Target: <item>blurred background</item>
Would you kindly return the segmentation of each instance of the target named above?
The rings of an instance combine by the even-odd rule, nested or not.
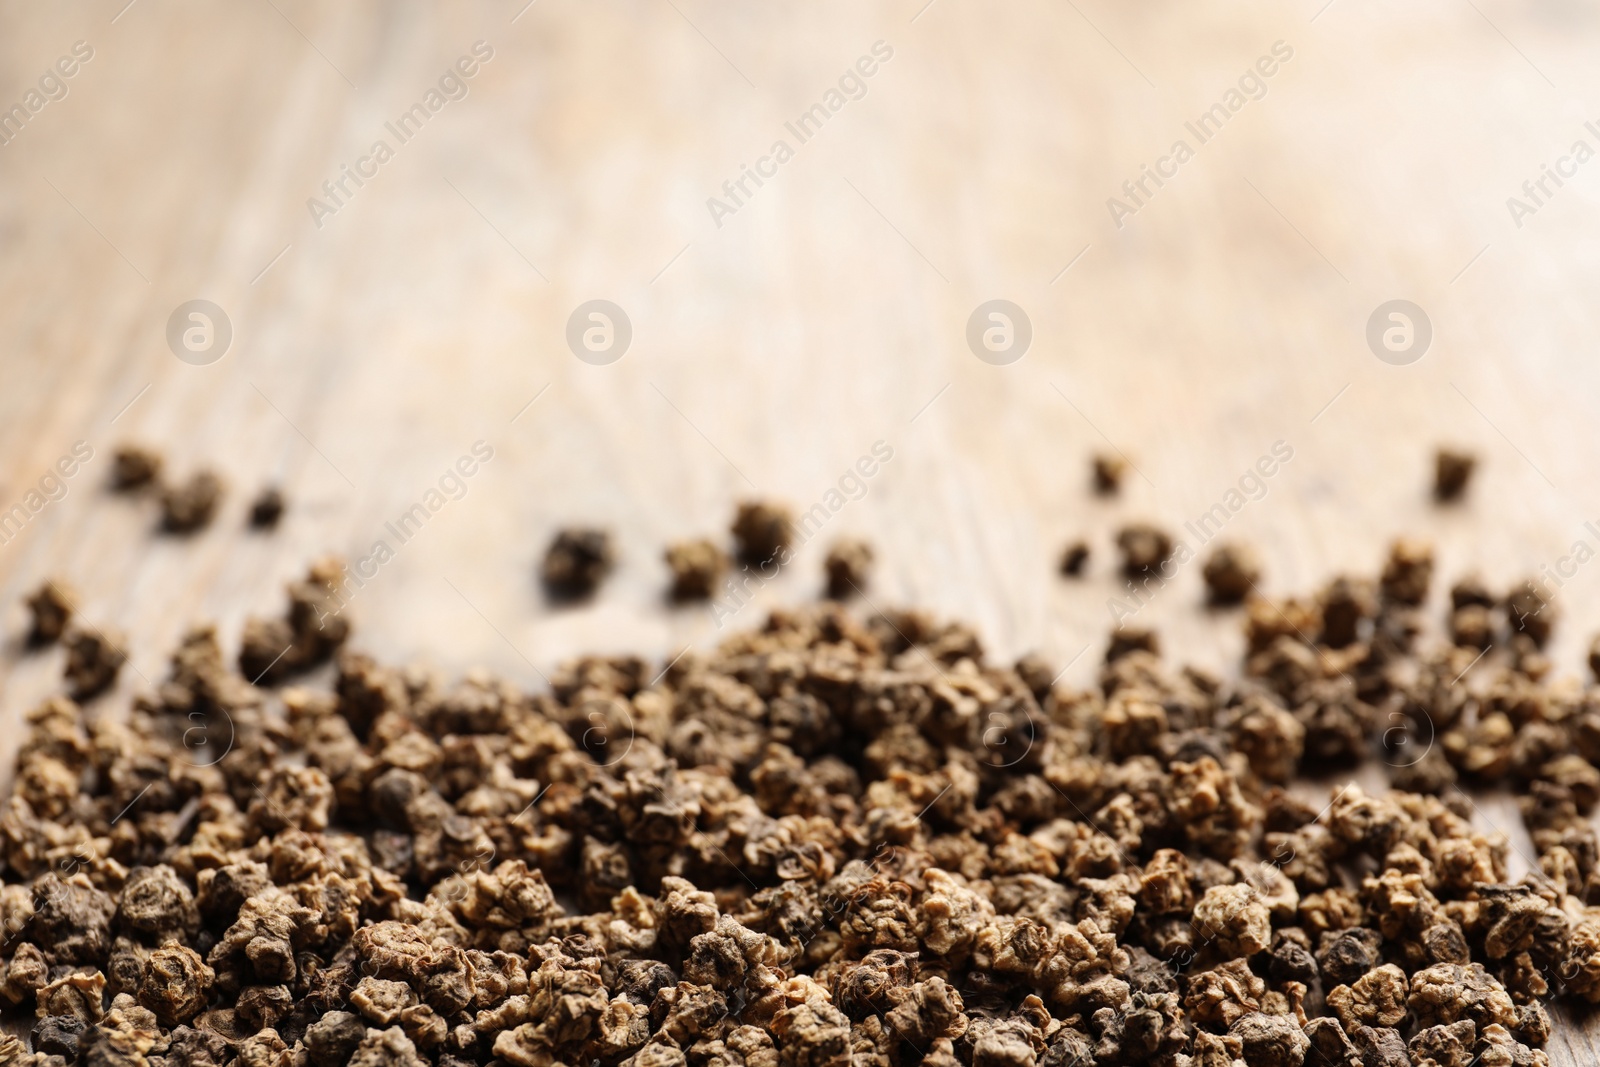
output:
[[[637,651],[661,660],[759,622],[765,607],[815,599],[827,544],[848,533],[878,546],[871,605],[913,605],[972,620],[998,655],[1040,650],[1076,684],[1092,679],[1123,588],[1112,539],[1123,522],[1151,520],[1203,551],[1186,530],[1278,446],[1293,453],[1225,525],[1263,554],[1268,594],[1308,593],[1343,570],[1374,574],[1394,536],[1415,533],[1439,546],[1433,618],[1451,581],[1475,569],[1498,591],[1600,537],[1594,343],[1600,134],[1600,9],[1566,0],[1298,0],[1294,3],[910,0],[761,5],[685,0],[405,3],[98,1],[5,8],[0,33],[0,512],[21,502],[79,441],[93,456],[0,547],[6,634],[0,713],[8,723],[59,684],[60,652],[26,652],[21,598],[47,576],[74,583],[86,618],[132,635],[121,694],[149,689],[186,626],[214,620],[231,655],[245,615],[281,613],[284,584],[327,551],[355,560],[382,538],[395,550],[350,606],[355,646],[387,660],[420,657],[452,672],[482,664],[528,685],[577,651]],[[737,612],[666,604],[665,543],[701,534],[723,539],[739,499],[774,498],[808,510],[879,442],[893,454],[781,573]],[[217,521],[191,537],[160,533],[151,503],[107,494],[112,452],[126,442],[155,447],[178,477],[209,467],[228,483]],[[1205,609],[1198,564],[1189,564],[1137,610],[1174,658],[1226,669],[1241,652],[1237,618]],[[611,529],[619,565],[593,601],[556,607],[539,590],[536,566],[555,529],[575,522]],[[1600,618],[1597,563],[1563,579],[1553,659],[1576,675]],[[493,456],[403,545],[385,531],[481,441]],[[1475,452],[1480,467],[1464,501],[1444,508],[1431,500],[1433,452],[1442,443]],[[1417,339],[1381,352],[1368,343],[1368,321],[1392,300],[1410,301]],[[247,529],[248,502],[267,483],[282,485],[288,508],[275,533]],[[1133,465],[1117,498],[1090,493],[1092,453],[1124,454]],[[989,300],[1011,302],[997,348],[969,345],[969,322]],[[1094,552],[1080,581],[1056,573],[1062,546],[1082,536]],[[596,346],[581,344],[594,300],[610,301]]]

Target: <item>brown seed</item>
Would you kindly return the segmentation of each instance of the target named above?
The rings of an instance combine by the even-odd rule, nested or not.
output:
[[[1262,572],[1259,557],[1251,546],[1236,542],[1224,542],[1215,548],[1203,566],[1203,576],[1213,603],[1230,604],[1241,602],[1258,586]]]
[[[843,538],[833,544],[824,562],[827,585],[827,595],[830,599],[843,600],[862,592],[867,586],[874,557],[872,546],[862,539]]]
[[[541,568],[541,576],[548,593],[556,599],[579,599],[591,595],[610,571],[615,561],[609,532],[597,528],[573,527],[560,530],[546,551]]]
[[[1028,652],[1018,659],[1013,668],[1019,677],[1038,700],[1042,701],[1049,692],[1058,673],[1055,667],[1039,652]]]
[[[709,598],[726,573],[728,563],[727,554],[710,539],[696,539],[674,543],[666,549],[664,556],[672,577],[670,596],[677,601]]]
[[[1400,538],[1393,543],[1381,579],[1381,591],[1385,599],[1407,606],[1419,606],[1426,598],[1431,581],[1434,557],[1432,544],[1415,538]]]
[[[1311,1041],[1292,1016],[1250,1013],[1236,1020],[1229,1029],[1229,1038],[1238,1042],[1245,1067],[1299,1067],[1305,1059]]]
[[[125,641],[118,632],[74,624],[66,633],[63,640],[67,655],[64,673],[69,693],[74,700],[85,700],[98,695],[111,687],[120,668],[127,659]]]
[[[267,619],[251,618],[246,621],[242,634],[239,666],[244,675],[253,683],[270,685],[289,674],[294,661],[284,666],[285,659],[289,658],[295,642],[295,636],[287,622],[281,619]]]
[[[1355,642],[1361,635],[1363,625],[1378,614],[1378,603],[1370,581],[1341,575],[1328,584],[1318,598],[1323,622],[1320,637],[1320,642],[1332,648],[1344,648]]]
[[[1442,502],[1455,501],[1463,495],[1476,466],[1476,458],[1472,454],[1442,447],[1436,452],[1434,491],[1435,498]]]
[[[170,943],[155,950],[145,962],[138,988],[138,999],[141,1006],[151,1011],[162,1024],[169,1027],[188,1021],[205,1007],[214,975],[212,970],[192,948]]]
[[[1247,884],[1237,884],[1210,887],[1195,905],[1193,919],[1195,930],[1205,939],[1214,943],[1219,952],[1226,958],[1245,957],[1264,951],[1271,942],[1270,911],[1257,889]]]
[[[1110,639],[1104,661],[1109,664],[1133,652],[1145,652],[1159,656],[1160,652],[1160,636],[1153,630],[1131,627],[1119,627],[1111,632]]]
[[[1063,550],[1060,560],[1059,569],[1063,575],[1071,577],[1078,577],[1083,574],[1090,557],[1091,550],[1087,542],[1080,539],[1069,543]]]
[[[794,522],[791,510],[785,505],[768,501],[747,501],[739,504],[734,522],[731,527],[740,560],[753,566],[763,566],[780,557],[793,541]]]
[[[1384,964],[1365,973],[1350,984],[1337,986],[1327,993],[1327,1004],[1349,1033],[1358,1026],[1393,1027],[1406,1017],[1409,988],[1405,972],[1394,964]]]
[[[251,526],[258,529],[269,529],[275,527],[280,520],[285,509],[285,500],[282,492],[277,486],[266,486],[251,504],[250,521]]]
[[[28,640],[30,644],[39,645],[51,644],[60,639],[73,613],[76,594],[68,584],[59,580],[46,580],[26,601],[32,620]]]
[[[1450,634],[1452,642],[1459,646],[1486,650],[1493,645],[1495,626],[1493,616],[1489,608],[1476,604],[1470,604],[1454,609],[1450,617]]]
[[[160,454],[143,446],[125,445],[118,448],[114,454],[111,484],[115,491],[128,491],[145,487],[156,483],[162,471],[163,461]]]
[[[1512,632],[1527,635],[1537,648],[1542,648],[1548,640],[1559,613],[1558,607],[1533,580],[1528,580],[1515,587],[1506,597],[1505,604],[1508,620]]]
[[[1497,599],[1482,579],[1476,575],[1470,575],[1458,581],[1451,589],[1451,604],[1454,609],[1475,605],[1490,608],[1496,607]]]
[[[1123,571],[1129,577],[1146,576],[1158,570],[1173,554],[1173,541],[1167,532],[1151,524],[1145,523],[1135,523],[1124,527],[1117,535],[1117,544],[1123,555]]]
[[[1108,496],[1118,494],[1122,481],[1128,467],[1128,462],[1123,456],[1106,453],[1096,453],[1092,459],[1092,476],[1094,488],[1099,495]]]
[[[344,610],[354,593],[341,562],[331,556],[314,562],[305,579],[287,585],[289,607],[284,617],[275,619],[247,618],[241,638],[239,666],[246,680],[254,684],[272,685],[285,678],[326,662],[348,637],[350,626]]]
[[[223,483],[217,475],[210,471],[199,471],[183,484],[164,487],[161,500],[164,529],[172,532],[187,533],[196,531],[209,524],[213,517],[223,492]]]

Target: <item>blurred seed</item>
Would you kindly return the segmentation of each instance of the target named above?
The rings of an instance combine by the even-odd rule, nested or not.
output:
[[[1117,536],[1117,544],[1123,555],[1123,571],[1130,577],[1145,576],[1155,571],[1170,558],[1173,552],[1173,540],[1167,532],[1151,524],[1145,523],[1134,523],[1123,528]]]
[[[1080,539],[1069,543],[1062,552],[1059,567],[1061,573],[1066,576],[1073,577],[1078,577],[1083,574],[1090,557],[1091,550],[1086,541]]]
[[[281,518],[285,508],[285,499],[280,489],[275,486],[268,486],[262,490],[251,506],[250,519],[251,526],[260,529],[269,529],[275,527]]]
[[[614,558],[610,535],[603,529],[574,527],[560,530],[547,549],[541,568],[541,577],[550,595],[557,599],[580,599],[592,594],[613,567]]]
[[[669,595],[676,600],[708,599],[728,568],[727,554],[711,540],[702,538],[678,542],[668,546],[663,556],[673,577]]]
[[[164,488],[162,496],[163,527],[169,532],[186,533],[197,531],[211,522],[223,492],[223,483],[215,473],[203,470],[195,474],[185,483]]]
[[[73,614],[76,595],[69,585],[59,580],[47,580],[25,601],[32,617],[32,623],[28,639],[30,644],[37,645],[51,644],[60,639]]]
[[[794,528],[793,512],[784,504],[768,501],[748,501],[740,503],[731,530],[736,542],[738,556],[744,563],[759,566],[774,560],[792,543]]]
[[[163,465],[162,456],[153,450],[138,445],[125,445],[118,448],[114,454],[111,485],[115,491],[130,491],[148,486],[158,481]]]
[[[1203,566],[1203,576],[1212,602],[1220,604],[1235,604],[1243,601],[1259,583],[1262,573],[1260,559],[1254,549],[1244,543],[1224,542],[1215,548]]]
[[[827,595],[829,599],[844,600],[864,590],[868,583],[870,570],[874,561],[874,551],[870,544],[863,540],[851,538],[843,538],[834,543],[825,559],[824,566],[827,582]]]
[[[68,684],[69,693],[74,700],[82,701],[98,695],[111,687],[121,666],[127,661],[126,640],[116,631],[74,625],[65,635],[64,642],[67,653],[64,676]]]
[[[1442,448],[1436,452],[1434,492],[1435,498],[1441,502],[1455,501],[1462,497],[1469,483],[1476,466],[1476,457],[1469,453]]]
[[[1119,455],[1107,453],[1097,453],[1092,460],[1092,474],[1095,491],[1100,495],[1108,496],[1117,494],[1120,490],[1122,482],[1128,468],[1128,462]]]

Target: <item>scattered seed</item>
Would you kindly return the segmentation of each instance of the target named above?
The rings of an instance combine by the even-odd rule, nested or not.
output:
[[[52,644],[61,638],[73,614],[76,595],[69,585],[60,580],[47,580],[26,600],[32,619],[28,640],[33,646]]]
[[[1218,604],[1233,604],[1241,602],[1256,589],[1261,579],[1262,569],[1258,554],[1248,545],[1237,542],[1224,542],[1215,548],[1204,564],[1203,575],[1211,600]]]
[[[665,550],[665,559],[671,573],[672,579],[669,593],[673,600],[693,600],[710,598],[728,569],[728,555],[710,539],[696,539],[673,543]]]
[[[1108,453],[1098,453],[1092,457],[1092,477],[1094,488],[1097,494],[1105,496],[1116,495],[1119,491],[1129,463],[1121,456]]]
[[[1147,523],[1136,523],[1124,527],[1117,535],[1117,544],[1123,555],[1123,571],[1129,577],[1142,577],[1155,572],[1172,556],[1174,545],[1171,537],[1166,531]]]
[[[168,532],[189,533],[205,527],[212,520],[223,491],[223,483],[217,475],[209,471],[199,471],[184,483],[164,487],[161,498],[163,526]]]
[[[599,528],[572,527],[559,531],[548,548],[541,567],[541,577],[551,597],[564,600],[579,599],[592,595],[615,563],[610,534]]]
[[[737,546],[737,554],[740,560],[752,566],[763,566],[779,558],[780,554],[791,545],[794,532],[794,522],[791,510],[785,505],[768,501],[747,501],[739,504],[731,530]]]
[[[114,454],[111,485],[115,491],[130,491],[157,484],[162,471],[163,461],[160,454],[143,446],[125,445],[118,448]]]
[[[833,543],[824,562],[827,597],[836,600],[845,600],[867,589],[870,571],[874,561],[874,552],[870,544],[860,539],[845,538]]]
[[[1464,494],[1476,466],[1476,457],[1469,453],[1442,448],[1436,452],[1434,492],[1435,498],[1441,502],[1451,502],[1460,499]]]
[[[67,655],[64,673],[70,695],[75,700],[85,700],[95,697],[112,686],[121,667],[127,660],[126,644],[119,633],[98,628],[73,626],[66,631],[63,640]]]
[[[250,525],[257,529],[270,529],[275,527],[280,520],[285,509],[285,499],[281,490],[275,486],[266,486],[251,504]]]

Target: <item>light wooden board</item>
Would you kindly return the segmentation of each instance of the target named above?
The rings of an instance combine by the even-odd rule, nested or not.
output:
[[[90,618],[137,634],[115,703],[163,674],[166,650],[190,622],[216,620],[231,648],[246,613],[279,610],[282,584],[324,550],[358,557],[382,537],[398,550],[352,606],[360,646],[388,659],[425,657],[452,671],[480,663],[528,684],[580,649],[637,650],[663,659],[724,634],[707,610],[666,608],[660,550],[669,539],[724,531],[736,499],[762,493],[810,506],[880,440],[894,456],[730,626],[753,624],[765,606],[815,596],[822,545],[844,532],[869,536],[881,550],[873,603],[916,604],[976,621],[997,655],[1043,649],[1079,684],[1092,679],[1118,584],[1109,566],[1111,531],[1133,516],[1179,528],[1211,507],[1279,440],[1294,456],[1225,527],[1265,554],[1270,592],[1305,591],[1339,569],[1373,570],[1391,536],[1411,532],[1436,540],[1444,580],[1478,568],[1498,587],[1557,561],[1600,515],[1593,348],[1598,161],[1585,165],[1517,228],[1505,203],[1600,119],[1600,12],[1567,0],[1261,3],[827,2],[788,7],[685,1],[315,5],[299,0],[212,5],[113,1],[0,12],[0,107],[10,107],[79,39],[95,54],[0,154],[0,509],[11,506],[80,439],[96,457],[0,554],[7,633],[21,632],[20,596],[49,574],[75,582]],[[189,540],[155,536],[153,510],[103,493],[112,447],[128,439],[156,444],[179,471],[215,466],[233,488],[217,525]],[[618,572],[594,604],[560,611],[539,596],[533,568],[554,527],[575,520],[610,526],[622,551]],[[1139,614],[1179,657],[1226,669],[1239,655],[1237,628],[1201,609],[1198,568],[1189,567]],[[1436,333],[1426,357],[1402,368],[1375,359],[1363,336],[1372,309],[1396,297],[1424,306]],[[631,348],[609,367],[579,362],[562,339],[572,309],[595,297],[621,304],[634,326]],[[1008,367],[980,363],[963,338],[973,308],[994,297],[1016,301],[1032,319],[1032,349]],[[198,297],[223,306],[235,332],[227,356],[206,367],[179,362],[163,337],[172,309]],[[403,547],[384,531],[479,439],[495,457]],[[1573,674],[1600,619],[1600,564],[1565,583],[1555,658]],[[384,130],[481,39],[494,57],[405,145]],[[1447,440],[1476,449],[1485,465],[1466,505],[1440,511],[1425,496],[1431,448]],[[1280,40],[1294,53],[1205,145],[1186,129]],[[27,655],[7,650],[0,713],[8,725],[57,682],[59,654]],[[881,40],[894,54],[804,145],[787,128]],[[1105,202],[1182,137],[1196,153],[1118,229]],[[306,203],[383,136],[396,154],[318,228]],[[706,202],[784,138],[796,152],[719,227]],[[1086,455],[1123,449],[1140,468],[1119,501],[1087,495]],[[244,530],[246,498],[267,479],[286,485],[289,517],[270,538]],[[1082,533],[1096,545],[1090,578],[1067,584],[1052,575],[1059,545]]]

